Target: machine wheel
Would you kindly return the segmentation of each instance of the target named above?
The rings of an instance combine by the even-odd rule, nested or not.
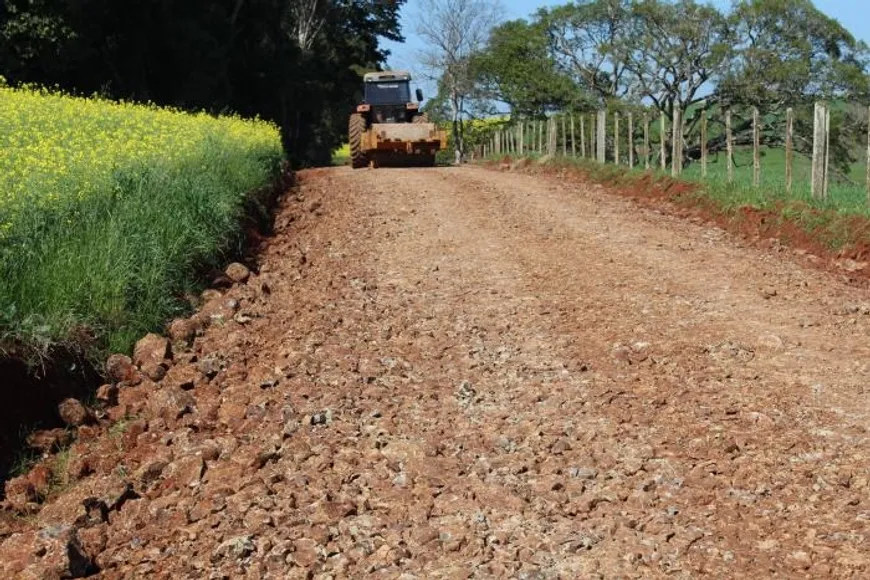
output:
[[[359,114],[351,114],[349,121],[349,142],[352,168],[356,169],[368,166],[368,160],[366,155],[362,150],[362,136],[366,129],[366,122],[364,117]]]
[[[424,167],[435,167],[436,163],[436,156],[433,152],[433,154],[428,154],[422,157],[422,161],[421,165]]]
[[[412,123],[418,124],[421,123],[429,123],[428,115],[426,113],[422,113],[418,115],[417,115],[412,118]]]

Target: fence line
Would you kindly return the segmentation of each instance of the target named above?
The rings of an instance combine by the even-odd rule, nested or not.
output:
[[[669,127],[667,112],[660,112],[658,136],[658,167],[676,177],[684,172],[683,162],[698,163],[701,179],[710,179],[710,151],[718,152],[724,150],[727,183],[735,182],[735,149],[739,145],[742,151],[751,152],[751,175],[748,169],[741,179],[750,179],[754,188],[762,185],[762,129],[767,141],[771,130],[782,131],[770,141],[772,147],[784,147],[784,187],[787,192],[793,192],[795,185],[795,150],[797,142],[810,160],[810,166],[801,165],[802,171],[809,171],[810,192],[813,197],[823,199],[829,195],[832,174],[858,188],[863,176],[866,200],[870,204],[870,107],[857,109],[862,115],[867,112],[866,139],[866,173],[856,179],[853,167],[851,180],[837,165],[832,167],[831,122],[832,110],[826,103],[818,102],[813,108],[812,139],[808,138],[809,128],[803,136],[795,131],[799,126],[795,108],[787,107],[783,116],[763,117],[758,108],[752,108],[735,122],[733,109],[724,107],[724,120],[711,121],[706,112],[685,119],[678,107],[671,111]],[[600,163],[608,162],[633,168],[642,166],[646,170],[654,166],[650,115],[645,111],[641,119],[643,138],[642,147],[638,145],[634,111],[612,111],[613,122],[608,126],[608,110],[575,116],[573,112],[548,116],[546,120],[521,120],[494,131],[481,147],[484,154],[497,155],[509,154],[524,155],[532,153],[554,157],[558,155],[592,159]],[[852,133],[837,133],[839,140],[844,134],[851,156],[863,157],[863,127],[856,133],[853,126],[840,123],[835,130],[844,131],[847,126]],[[698,131],[697,138],[690,143],[684,133]],[[842,156],[843,141],[838,141],[838,150]],[[735,130],[739,132],[739,142],[735,140]]]

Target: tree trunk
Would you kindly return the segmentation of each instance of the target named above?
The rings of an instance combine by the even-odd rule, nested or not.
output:
[[[452,119],[452,133],[454,141],[455,159],[456,164],[461,163],[462,156],[464,152],[464,145],[462,138],[459,121],[460,119],[460,105],[461,107],[459,96],[456,92],[453,92],[450,98]]]

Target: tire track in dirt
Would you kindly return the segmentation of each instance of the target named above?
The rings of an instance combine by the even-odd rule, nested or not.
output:
[[[341,168],[303,172],[300,192],[285,199],[257,274],[220,295],[210,295],[199,318],[205,328],[190,346],[178,345],[165,380],[120,386],[119,403],[68,452],[68,483],[27,519],[0,525],[0,569],[5,577],[48,577],[71,569],[69,546],[96,564],[101,578],[304,577],[524,577],[865,576],[867,569],[868,478],[866,381],[867,293],[795,264],[781,253],[750,250],[718,229],[666,217],[590,187],[471,168],[357,171]]]

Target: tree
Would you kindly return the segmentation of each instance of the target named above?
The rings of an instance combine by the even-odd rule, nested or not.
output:
[[[785,108],[792,107],[796,112],[796,134],[811,134],[813,102],[825,100],[868,102],[870,95],[870,77],[868,73],[868,48],[863,42],[859,42],[838,22],[816,9],[809,0],[739,0],[729,16],[729,24],[733,31],[734,53],[716,87],[716,99],[724,106],[747,109],[757,107],[766,113],[762,134],[763,142],[775,144],[782,140]],[[855,148],[847,136],[863,133],[853,128],[863,125],[863,110],[847,106],[834,108],[832,112],[831,163],[844,177],[853,161]],[[747,120],[734,128],[738,141],[747,141],[751,123]],[[795,150],[810,156],[812,144],[810,140],[796,139]],[[720,138],[711,144],[713,151],[723,147],[724,141]]]
[[[816,9],[809,0],[739,0],[729,18],[729,25],[733,30],[736,50],[718,87],[720,97],[724,103],[763,107],[769,110],[811,103],[816,100],[848,95],[862,100],[868,97],[867,46],[857,40],[836,21]]]
[[[539,23],[530,24],[522,19],[505,23],[492,30],[486,49],[474,58],[473,66],[478,83],[482,86],[483,93],[492,99],[508,104],[514,113],[525,116],[543,116],[547,111],[588,106],[589,99],[584,91],[566,74],[559,70],[555,59],[551,56],[546,28]]]
[[[65,90],[215,112],[233,111],[245,115],[259,115],[280,125],[289,158],[298,164],[329,163],[331,151],[346,138],[347,115],[352,109],[362,87],[361,73],[382,66],[388,54],[379,46],[380,37],[400,41],[399,11],[406,0],[375,2],[368,0],[186,0],[182,2],[132,2],[113,0],[0,0],[0,72],[11,84],[28,83],[57,86]]]
[[[432,78],[437,80],[450,108],[453,141],[458,160],[465,154],[462,119],[466,113],[476,89],[476,85],[472,65],[473,59],[484,47],[490,31],[499,21],[501,10],[497,0],[422,0],[420,11],[417,17],[417,33],[430,47],[421,53],[421,63],[429,72]]]
[[[730,31],[725,17],[713,7],[699,4],[692,0],[665,1],[661,0],[642,0],[632,6],[630,22],[627,33],[615,49],[635,87],[636,94],[643,99],[647,99],[660,111],[671,117],[675,108],[683,119],[690,107],[711,102],[707,95],[713,82],[720,76],[727,62],[732,56]]]
[[[684,136],[687,142],[704,114],[715,124],[724,125],[723,106],[747,113],[733,126],[736,143],[749,143],[751,128],[749,109],[757,106],[763,113],[762,142],[776,144],[781,138],[785,107],[796,108],[798,127],[809,120],[814,99],[851,99],[865,102],[870,94],[866,45],[855,40],[841,25],[816,9],[809,0],[737,0],[731,13],[722,13],[711,5],[693,0],[586,0],[539,12],[533,25],[544,25],[549,37],[549,51],[557,66],[609,107],[648,103],[670,118],[676,109],[685,121]],[[839,141],[837,127],[856,127],[857,121],[846,108],[833,114],[832,163],[846,167],[855,148]],[[724,134],[711,140],[710,150],[715,152],[725,147]],[[699,157],[698,147],[690,147],[683,153],[690,159]],[[808,150],[809,143],[796,142],[797,150]]]
[[[632,85],[626,75],[626,69],[621,53],[616,49],[625,43],[631,9],[630,0],[582,0],[548,10],[544,8],[537,13],[537,22],[545,28],[549,37],[551,54],[561,70],[574,78],[575,82],[601,101],[625,97],[631,93]]]

